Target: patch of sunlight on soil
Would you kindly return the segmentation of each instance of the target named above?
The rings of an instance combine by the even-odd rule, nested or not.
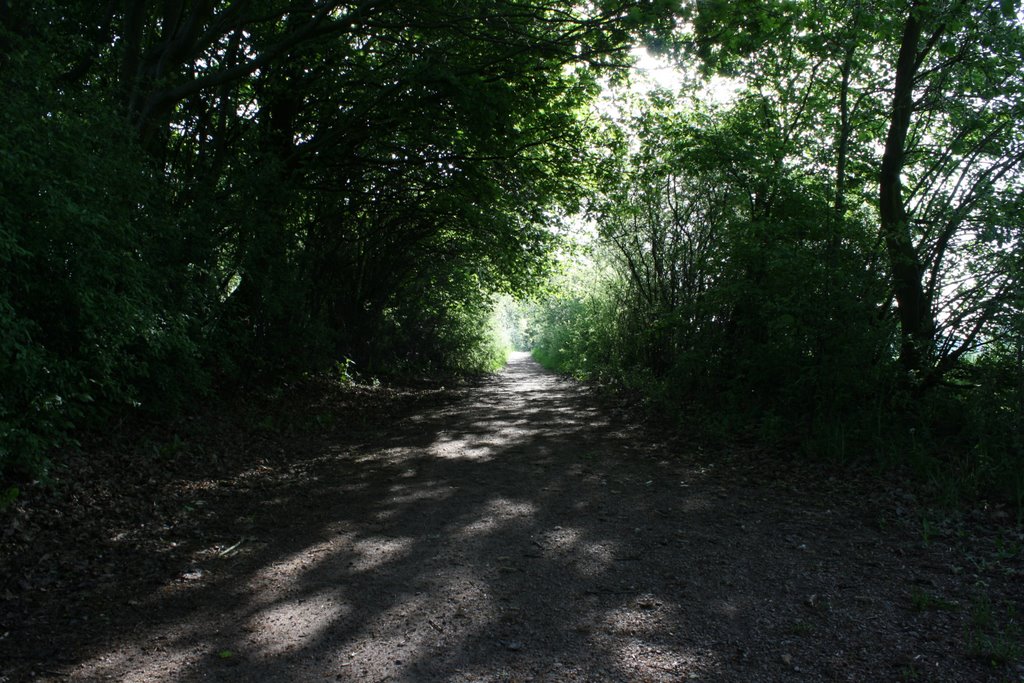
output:
[[[546,542],[550,549],[554,549],[560,552],[566,552],[571,550],[579,544],[581,534],[579,530],[574,528],[561,528],[557,527],[546,535]]]
[[[692,675],[709,673],[718,665],[713,651],[697,652],[666,641],[675,639],[675,630],[683,620],[677,604],[650,593],[641,593],[624,605],[608,610],[595,620],[603,626],[600,633],[594,636],[596,648],[611,648],[614,653],[617,668],[630,680],[649,680],[653,672],[671,675],[666,680],[681,680]]]
[[[290,593],[292,589],[325,561],[336,559],[338,552],[355,544],[355,534],[348,533],[336,535],[332,538],[301,549],[282,559],[271,563],[258,569],[244,585],[243,594],[250,596],[252,606],[258,608],[272,604]]]
[[[325,589],[316,593],[278,603],[256,613],[249,621],[246,630],[250,633],[248,644],[266,655],[273,656],[283,654],[311,644],[339,618],[352,612],[350,606],[339,601],[335,590]]]
[[[352,462],[359,463],[364,463],[372,465],[376,465],[382,462],[400,462],[407,459],[409,455],[409,449],[405,448],[383,448],[378,450],[372,451],[354,458]]]
[[[679,680],[692,674],[698,674],[709,669],[711,663],[702,655],[677,648],[673,648],[660,643],[654,643],[636,639],[630,639],[621,644],[617,649],[617,666],[628,677],[647,680],[653,671],[669,674],[672,680]]]
[[[671,627],[672,621],[669,617],[675,612],[675,608],[650,595],[646,595],[631,601],[631,605],[618,607],[608,610],[601,619],[607,626],[609,633],[634,636],[639,634],[662,635]]]
[[[524,520],[532,518],[536,513],[536,507],[533,503],[517,502],[502,498],[497,498],[489,502],[478,519],[464,526],[457,534],[464,537],[472,537],[495,532],[501,526],[515,520]]]
[[[364,663],[372,667],[383,659],[389,663],[388,680],[417,680],[412,669],[439,648],[458,648],[477,635],[481,629],[496,621],[499,614],[487,589],[488,584],[472,573],[462,572],[455,576],[448,571],[437,577],[440,581],[425,595],[408,596],[364,623],[361,635],[356,635],[350,642],[360,643],[345,655],[351,663],[351,671],[359,672]]]
[[[461,459],[485,462],[492,460],[494,449],[488,444],[480,443],[472,437],[450,436],[441,436],[429,449],[429,453],[436,457],[448,459]]]
[[[337,550],[339,538],[331,538],[309,546],[304,547],[288,556],[272,563],[258,573],[253,580],[262,578],[296,582],[318,562],[317,556]]]
[[[582,574],[589,577],[597,576],[607,571],[615,562],[617,544],[606,540],[581,545],[581,550],[586,559],[579,562],[576,569]]]
[[[453,491],[447,484],[442,489],[437,482],[429,482],[413,486],[399,484],[393,485],[390,490],[395,493],[389,498],[388,502],[396,506],[406,505],[421,501],[441,501],[451,497]],[[396,510],[387,510],[385,515],[379,513],[378,517],[391,517]]]
[[[399,673],[430,649],[438,639],[438,635],[427,623],[423,622],[421,615],[430,610],[424,597],[410,597],[398,603],[365,624],[365,631],[373,637],[365,641],[365,646],[348,654],[353,668],[358,671],[362,661],[379,662],[382,658],[393,664]],[[394,623],[405,625],[395,633]]]
[[[177,680],[183,677],[188,668],[192,667],[204,654],[202,646],[192,643],[181,647],[168,633],[156,634],[146,634],[146,643],[119,643],[117,651],[106,651],[82,663],[75,680],[116,680],[125,683],[147,683],[153,680]]]
[[[414,539],[409,537],[393,538],[378,536],[371,536],[359,540],[353,543],[351,550],[359,556],[351,564],[350,568],[355,573],[366,572],[380,567],[408,554],[414,545]]]

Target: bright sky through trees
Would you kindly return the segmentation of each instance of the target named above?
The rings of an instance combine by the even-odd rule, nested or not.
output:
[[[721,105],[730,102],[735,96],[742,84],[737,80],[715,75],[709,79],[703,79],[695,74],[687,74],[681,68],[664,57],[653,54],[643,46],[632,49],[631,54],[636,60],[633,69],[631,88],[636,93],[647,94],[656,88],[676,92],[688,81],[692,83],[701,83],[698,93],[701,100]]]
[[[0,3],[0,149],[13,150],[0,158],[0,353],[13,362],[1,365],[0,466],[37,475],[60,440],[126,408],[163,414],[205,392],[354,361],[361,373],[487,369],[503,360],[486,323],[496,294],[525,298],[547,290],[570,229],[609,283],[551,313],[550,349],[578,374],[660,383],[680,405],[697,395],[721,402],[708,408],[771,418],[763,432],[808,432],[824,443],[869,424],[929,423],[920,401],[930,391],[958,406],[995,401],[980,420],[1024,410],[1024,276],[1020,215],[1024,215],[1024,87],[1020,3],[887,0],[869,3],[743,0],[570,2],[507,0],[399,3],[276,1],[144,2]],[[1019,448],[1024,417],[1000,425],[978,421],[975,433],[1006,435],[990,452]],[[905,398],[860,414],[873,400],[902,392]]]

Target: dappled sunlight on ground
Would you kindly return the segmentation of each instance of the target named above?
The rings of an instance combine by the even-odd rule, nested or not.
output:
[[[348,614],[352,608],[338,595],[339,589],[325,588],[320,590],[274,604],[258,612],[249,619],[243,629],[251,634],[245,645],[257,649],[265,656],[277,656],[307,646],[314,641],[335,622]]]
[[[168,646],[161,665],[142,657],[120,659],[108,669],[153,680],[235,680],[250,677],[298,681],[328,673],[341,680],[419,680],[442,677],[448,680],[505,680],[509,675],[554,676],[634,676],[691,661],[672,649],[653,659],[650,648],[590,641],[592,622],[609,624],[603,639],[624,629],[635,635],[653,616],[646,608],[621,604],[620,596],[630,590],[633,528],[618,530],[618,503],[604,500],[610,479],[596,470],[601,460],[623,450],[610,438],[608,419],[588,403],[580,386],[541,372],[530,359],[519,356],[505,374],[468,393],[464,400],[409,418],[399,434],[351,456],[361,473],[333,489],[323,473],[324,488],[309,503],[321,528],[291,528],[294,538],[238,563],[248,567],[249,579],[216,609],[192,610],[183,621],[138,634],[142,640],[157,637]],[[180,589],[206,604],[222,593],[213,570]],[[292,506],[287,491],[267,499],[266,508],[275,520]],[[620,489],[636,484],[619,476],[611,483]],[[600,613],[599,604],[610,598],[616,605]],[[123,641],[114,650],[124,653],[133,646]],[[645,598],[664,606],[665,597]]]
[[[648,457],[639,458],[633,432],[600,411],[582,386],[542,372],[529,358],[517,357],[505,373],[395,423],[394,428],[345,449],[329,443],[308,467],[305,483],[268,491],[255,507],[239,553],[210,552],[146,599],[147,618],[120,630],[111,629],[105,641],[77,661],[76,678],[151,681],[563,681],[783,680],[793,675],[785,630],[815,622],[823,640],[815,649],[844,652],[827,616],[808,609],[805,596],[838,590],[835,565],[807,561],[814,548],[785,528],[791,521],[783,505],[755,510],[747,500],[763,490],[730,497],[697,468],[672,462],[647,443]],[[887,575],[886,558],[879,555],[873,563],[842,568],[849,588]],[[863,528],[844,531],[866,548],[874,536]],[[810,680],[843,680],[822,667]],[[855,603],[868,619],[879,610],[868,603]],[[766,603],[765,585],[777,593]],[[231,548],[225,541],[207,547]]]
[[[353,544],[352,551],[357,557],[349,563],[350,570],[357,573],[370,571],[394,561],[410,552],[414,546],[414,539],[404,538],[375,537],[371,536],[358,540]]]
[[[534,506],[529,503],[520,503],[501,498],[489,502],[483,511],[481,516],[463,527],[460,531],[456,532],[459,536],[467,538],[484,534],[492,534],[500,530],[501,526],[520,520],[529,520],[535,512]]]
[[[419,502],[426,502],[430,501],[437,502],[442,501],[450,497],[453,493],[452,488],[439,483],[435,485],[427,484],[419,487],[399,485],[392,488],[393,494],[390,500],[392,507],[380,510],[375,517],[379,520],[385,520],[400,515],[405,506]]]

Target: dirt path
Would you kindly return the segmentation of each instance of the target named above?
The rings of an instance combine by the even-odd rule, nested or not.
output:
[[[105,622],[50,625],[61,652],[49,660],[0,665],[0,681],[33,676],[53,680],[194,681],[535,681],[1019,680],[1022,672],[1014,662],[994,666],[976,654],[972,633],[1006,635],[1002,611],[1019,601],[1019,558],[987,578],[985,597],[978,598],[949,542],[915,538],[913,527],[837,480],[759,481],[755,470],[707,469],[645,439],[640,429],[615,421],[581,385],[543,372],[531,359],[519,354],[503,374],[395,422],[388,431],[325,443],[297,482],[266,482],[249,490],[247,506],[215,521],[224,541],[154,590],[124,589],[124,604],[103,615]],[[975,600],[987,600],[995,620],[987,626],[973,617]]]

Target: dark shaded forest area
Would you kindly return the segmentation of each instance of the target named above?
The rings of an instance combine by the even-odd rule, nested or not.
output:
[[[130,411],[166,415],[202,395],[338,365],[338,372],[481,370],[501,363],[486,340],[492,293],[534,290],[549,269],[553,238],[545,226],[554,207],[572,207],[586,191],[588,128],[581,115],[597,90],[596,74],[625,67],[631,42],[671,21],[668,4],[601,3],[585,10],[569,3],[185,2],[1,3],[0,8],[0,183],[0,345],[0,467],[7,476],[34,477],[78,429],[102,427]]]
[[[176,415],[199,399],[278,384],[285,378],[327,371],[340,381],[410,373],[475,372],[500,367],[505,355],[492,319],[496,295],[521,298],[519,339],[552,367],[633,391],[708,436],[737,436],[819,457],[908,465],[954,502],[965,495],[1024,502],[1024,333],[1020,216],[1024,214],[1021,9],[1015,2],[599,2],[595,3],[215,1],[25,3],[3,1],[0,10],[0,412],[0,462],[8,504],[22,482],[42,477],[79,436],[131,417]],[[678,90],[638,93],[627,86],[638,45],[674,60],[685,77]],[[710,102],[705,85],[726,77],[737,85],[728,103]],[[566,238],[565,218],[589,225],[589,239]]]
[[[1024,11],[1019,0],[420,0],[118,0],[51,2],[0,0],[0,680],[617,680],[1009,680],[1021,677],[1024,537]],[[670,77],[653,83],[650,63]]]

